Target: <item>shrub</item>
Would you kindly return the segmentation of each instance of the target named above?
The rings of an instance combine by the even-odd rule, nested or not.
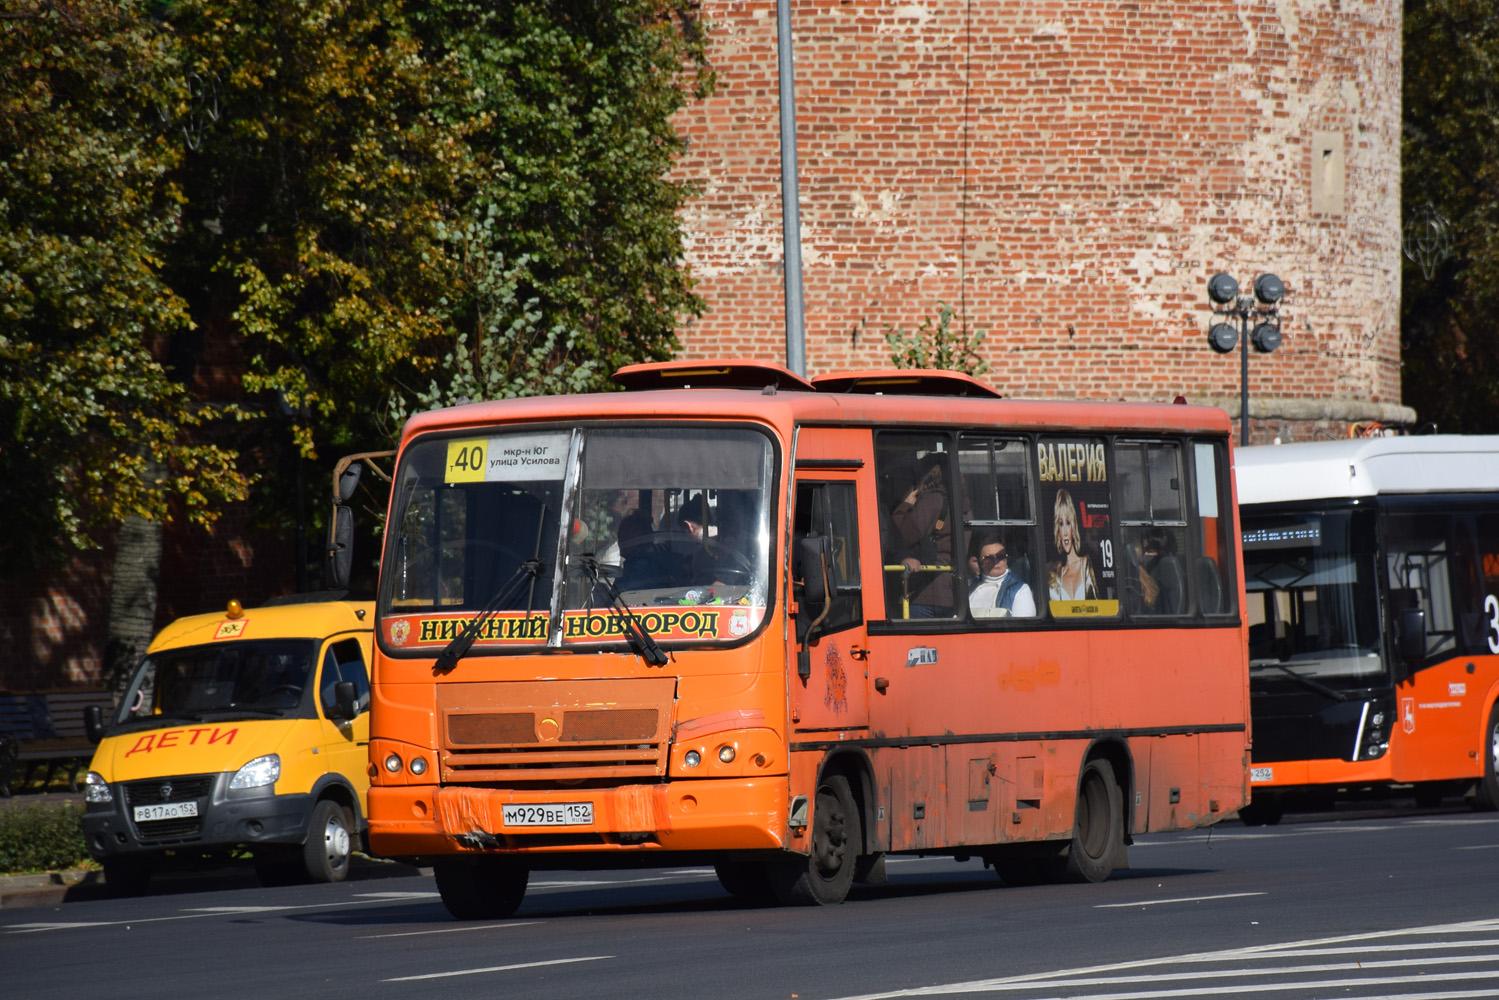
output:
[[[36,803],[14,804],[0,809],[0,873],[36,872],[80,867],[89,863],[81,827],[82,805],[76,802],[66,801],[61,803]]]

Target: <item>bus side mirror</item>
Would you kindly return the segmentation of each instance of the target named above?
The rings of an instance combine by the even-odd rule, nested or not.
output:
[[[334,590],[347,588],[351,574],[353,547],[353,510],[345,504],[336,504],[333,510],[333,521],[330,527],[330,536],[325,565],[326,587]]]
[[[103,738],[105,731],[101,705],[88,705],[83,710],[84,725],[87,738],[93,744],[98,744]]]
[[[1397,625],[1399,654],[1407,661],[1415,661],[1424,658],[1426,651],[1425,610],[1417,608],[1401,610]]]
[[[802,578],[802,597],[808,603],[820,605],[825,603],[828,598],[827,578],[828,570],[828,548],[827,539],[819,535],[809,535],[798,540],[800,565]]]
[[[334,685],[334,698],[335,704],[329,714],[333,720],[353,720],[358,715],[356,686],[352,681],[340,681]]]

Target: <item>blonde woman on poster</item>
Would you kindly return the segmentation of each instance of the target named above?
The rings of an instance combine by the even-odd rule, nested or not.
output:
[[[1049,577],[1049,595],[1051,600],[1093,600],[1098,598],[1097,582],[1088,556],[1082,551],[1083,543],[1075,504],[1070,494],[1064,487],[1057,491],[1054,507],[1054,542],[1060,558],[1052,567]]]

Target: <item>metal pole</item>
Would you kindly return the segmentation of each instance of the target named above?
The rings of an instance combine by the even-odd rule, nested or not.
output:
[[[1241,446],[1248,446],[1249,440],[1249,317],[1245,307],[1241,301],[1240,305],[1241,333],[1240,338],[1241,356]]]
[[[778,60],[783,221],[783,265],[787,367],[797,375],[806,376],[803,292],[800,244],[799,199],[794,91],[794,75],[789,0],[777,0]]]

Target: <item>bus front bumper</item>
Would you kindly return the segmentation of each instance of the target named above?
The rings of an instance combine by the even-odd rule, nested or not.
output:
[[[534,854],[625,851],[713,851],[780,849],[789,843],[787,827],[788,788],[785,776],[768,778],[684,781],[661,784],[551,790],[526,790],[427,785],[372,786],[369,791],[369,837],[373,852],[391,857],[441,855],[473,850],[495,850]],[[505,806],[556,806],[556,810],[512,810],[508,823]],[[573,822],[545,824],[548,817],[569,814]],[[592,822],[576,822],[586,803]]]
[[[1385,785],[1393,780],[1390,754],[1377,759],[1355,762],[1339,759],[1276,762],[1267,764],[1250,763],[1251,797],[1255,789],[1287,789],[1307,787]]]

